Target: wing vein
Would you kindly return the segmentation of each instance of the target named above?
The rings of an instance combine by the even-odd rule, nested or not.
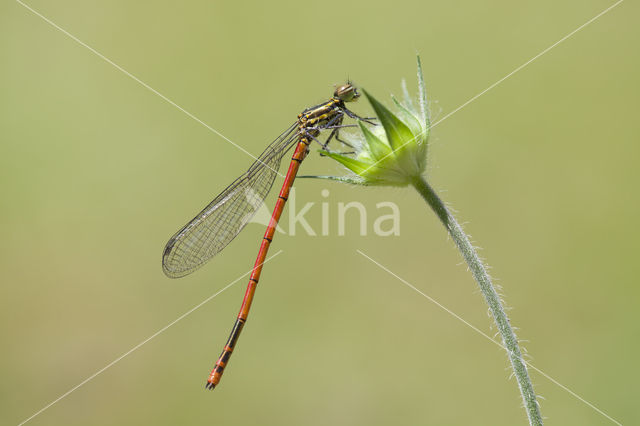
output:
[[[163,255],[163,270],[168,277],[175,278],[182,277],[196,270],[219,252],[233,240],[261,207],[275,180],[282,159],[286,152],[299,140],[298,123],[295,122],[268,146],[263,152],[251,165],[247,171],[240,176],[172,237],[166,245]]]

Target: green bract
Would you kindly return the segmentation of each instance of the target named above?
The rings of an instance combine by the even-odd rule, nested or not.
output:
[[[318,178],[330,179],[352,184],[390,186],[406,186],[426,171],[427,145],[430,124],[427,107],[426,93],[420,60],[418,56],[419,108],[415,108],[404,86],[404,102],[400,102],[395,97],[391,97],[396,107],[392,112],[365,90],[363,90],[376,115],[380,125],[370,126],[359,120],[360,134],[342,135],[350,144],[357,147],[354,157],[330,152],[324,154],[339,162],[355,174],[351,176],[312,176]]]

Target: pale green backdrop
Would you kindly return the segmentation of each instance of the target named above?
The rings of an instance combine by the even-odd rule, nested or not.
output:
[[[8,0],[0,6],[0,277],[0,424],[19,424],[251,269],[263,228],[252,224],[219,256],[194,275],[174,282],[162,274],[159,257],[167,239],[252,162],[250,157],[17,2]],[[338,236],[334,220],[329,236],[277,235],[272,252],[283,251],[265,268],[250,319],[219,389],[205,392],[204,381],[229,332],[244,292],[246,277],[28,422],[35,425],[525,425],[525,414],[503,350],[356,252],[360,250],[485,333],[494,334],[482,297],[441,225],[416,194],[406,190],[352,188],[318,181],[297,181],[296,208],[314,201],[307,220],[319,230],[322,201],[335,219],[338,202],[359,201],[368,207],[370,232],[378,202],[395,201],[401,210],[401,234],[396,237],[360,236],[354,214],[345,237]],[[623,425],[638,424],[637,397],[639,336],[638,241],[639,28],[637,4],[626,1],[436,126],[431,139],[429,178],[465,224],[502,289],[533,365]],[[56,1],[30,0],[27,5],[255,155],[306,107],[328,98],[334,84],[350,78],[387,102],[404,77],[415,88],[415,53],[421,53],[435,118],[442,118],[614,3],[607,1],[542,1],[246,2]],[[535,370],[532,375],[548,425],[611,425],[616,424]],[[340,174],[340,167],[313,152],[302,168],[306,174]],[[367,115],[364,101],[353,109]]]

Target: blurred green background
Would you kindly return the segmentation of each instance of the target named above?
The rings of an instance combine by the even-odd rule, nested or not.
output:
[[[0,305],[0,424],[18,424],[252,268],[263,227],[251,224],[225,251],[197,273],[175,282],[161,274],[160,256],[167,239],[250,164],[252,159],[15,1],[0,4],[0,194],[1,270]],[[332,222],[330,236],[278,235],[272,251],[283,250],[265,269],[250,319],[220,387],[211,394],[202,386],[230,330],[244,293],[245,278],[31,420],[31,425],[251,425],[525,425],[527,420],[503,351],[356,252],[360,250],[491,336],[495,334],[483,300],[442,226],[417,195],[409,190],[353,188],[319,181],[298,180],[296,204],[316,203],[306,218],[318,230],[324,201],[335,219],[338,202],[361,201],[369,210],[369,231],[377,214],[376,203],[393,200],[401,209],[401,235],[396,237],[360,236],[354,214],[343,237]],[[532,364],[623,424],[637,424],[637,354],[640,349],[638,231],[639,38],[638,5],[627,1],[437,126],[431,138],[429,179],[453,208],[493,269]],[[612,4],[606,1],[536,2],[238,2],[29,1],[31,7],[255,155],[307,106],[326,100],[336,84],[350,78],[383,100],[399,91],[402,77],[415,88],[415,52],[421,53],[435,119],[444,116]],[[531,372],[548,425],[612,425],[611,421],[536,371]],[[313,153],[302,167],[305,174],[342,174],[335,163]],[[353,109],[367,115],[369,108],[363,101]]]

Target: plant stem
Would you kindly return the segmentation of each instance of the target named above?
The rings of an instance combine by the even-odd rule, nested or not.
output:
[[[433,210],[444,225],[462,254],[481,290],[489,306],[490,311],[495,321],[515,374],[528,416],[530,425],[539,426],[543,425],[542,419],[536,399],[532,384],[515,335],[503,307],[499,296],[495,290],[485,266],[478,256],[473,246],[461,227],[429,184],[421,176],[414,179],[412,184]]]

